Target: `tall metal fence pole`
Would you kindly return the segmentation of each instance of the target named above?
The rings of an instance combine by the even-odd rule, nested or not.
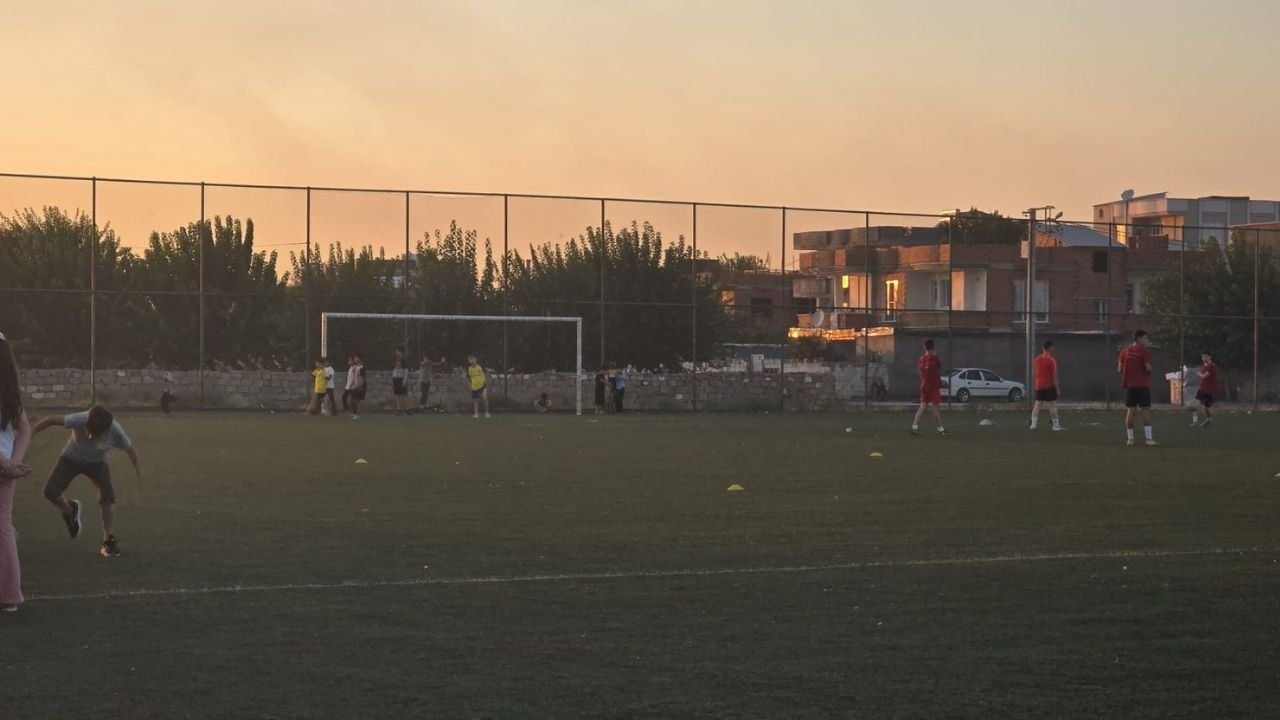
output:
[[[1257,411],[1259,404],[1259,362],[1260,302],[1260,231],[1255,230],[1254,277],[1253,320],[1253,409]]]
[[[90,287],[90,339],[89,358],[90,398],[91,404],[96,404],[97,400],[96,389],[97,349],[97,330],[96,326],[97,318],[96,267],[98,256],[98,239],[99,233],[96,213],[97,207],[97,178],[93,177],[91,181],[91,206],[92,236],[90,240],[90,257],[89,261]]]
[[[309,186],[305,189],[306,197],[305,250],[301,281],[304,297],[304,354],[301,367],[305,369],[308,365],[307,359],[311,356],[310,318],[311,308],[311,284],[309,280],[311,261],[311,240],[312,198],[311,188]]]
[[[600,227],[599,246],[600,278],[599,313],[599,320],[600,366],[604,367],[606,363],[605,297],[605,268],[606,246],[605,232],[606,218],[606,201],[602,199],[600,203]]]
[[[872,306],[874,294],[872,282],[870,243],[870,213],[864,213],[864,257],[862,291],[860,302],[863,307],[864,384],[864,410],[869,410],[871,405],[870,377],[872,356],[869,331],[872,320]]]
[[[501,265],[502,271],[502,288],[503,316],[510,316],[510,310],[508,289],[509,255],[509,235],[508,196],[503,195],[503,252]],[[508,323],[504,321],[502,327],[503,354],[504,401],[510,405],[509,390],[509,372],[510,368],[508,340]]]
[[[779,411],[785,411],[787,394],[786,383],[786,355],[788,348],[784,341],[779,360]],[[781,262],[783,282],[785,286],[786,275],[787,207],[782,207],[781,212]]]
[[[1101,367],[1106,367],[1111,360],[1113,331],[1114,325],[1112,319],[1112,314],[1108,312],[1103,335],[1104,341],[1103,350],[1104,350]],[[1112,298],[1112,265],[1114,261],[1113,240],[1115,233],[1114,221],[1111,221],[1108,231],[1108,243],[1107,254],[1108,258],[1107,287],[1107,297]],[[1110,410],[1111,396],[1110,398],[1111,382],[1104,382],[1104,400],[1106,409]],[[1124,310],[1126,320],[1128,315],[1127,305]]]
[[[411,309],[410,299],[412,295],[410,284],[410,215],[411,193],[405,191],[404,196],[405,203],[404,214],[404,247],[405,245],[403,264],[404,279],[403,284],[403,305],[407,311]],[[403,346],[408,352],[409,344],[409,321],[405,320],[404,328]],[[409,362],[406,357],[406,365]]]
[[[198,315],[199,353],[197,367],[198,393],[198,407],[203,409],[205,401],[204,370],[205,366],[206,341],[205,332],[205,238],[207,230],[206,205],[206,184],[201,181],[200,192],[200,220],[199,231],[197,235]]]
[[[696,412],[698,408],[698,367],[697,363],[698,295],[698,275],[697,271],[698,251],[697,241],[698,219],[698,204],[694,203],[692,207],[692,229],[691,290],[691,354],[690,358],[691,368],[691,409]]]

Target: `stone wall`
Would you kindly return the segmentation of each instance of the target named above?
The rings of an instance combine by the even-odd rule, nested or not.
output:
[[[696,409],[712,411],[748,411],[779,410],[785,401],[786,410],[826,410],[861,404],[864,385],[862,366],[838,366],[828,372],[788,373],[783,381],[777,373],[631,374],[626,396],[626,409],[668,411],[689,410]],[[312,378],[306,373],[240,371],[208,372],[203,373],[203,407],[215,409],[261,409],[300,411],[312,396]],[[106,370],[96,372],[97,400],[111,407],[157,408],[161,394],[167,386],[176,397],[176,410],[200,408],[201,379],[195,371]],[[574,408],[574,373],[490,374],[490,400],[493,408],[529,410],[540,393],[547,393],[556,409]],[[67,408],[88,406],[91,395],[90,373],[79,369],[33,369],[23,371],[20,379],[26,401],[34,408]],[[454,412],[469,411],[471,401],[464,374],[459,372],[433,376],[429,403]],[[367,375],[368,388],[367,407],[374,410],[395,408],[389,372],[370,371]],[[590,412],[594,403],[593,375],[585,375],[581,383],[584,409]],[[418,380],[414,375],[410,381],[409,405],[417,405]],[[340,399],[346,371],[338,371],[336,395]]]

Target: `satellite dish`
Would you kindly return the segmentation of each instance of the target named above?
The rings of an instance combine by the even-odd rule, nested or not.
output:
[[[1121,194],[1121,199],[1125,201],[1129,201],[1133,199],[1134,195],[1134,190],[1130,189],[1126,189]]]
[[[815,328],[821,328],[826,318],[824,311],[817,308],[811,316],[811,326]]]

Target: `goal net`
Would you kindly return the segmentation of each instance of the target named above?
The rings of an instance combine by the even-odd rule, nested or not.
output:
[[[321,313],[320,352],[341,366],[346,353],[358,352],[364,355],[368,366],[370,351],[379,350],[377,369],[389,369],[387,348],[404,347],[407,355],[406,366],[415,377],[423,359],[431,363],[443,360],[452,368],[464,363],[467,355],[477,355],[481,365],[498,373],[500,377],[490,379],[490,397],[504,398],[517,407],[531,405],[541,392],[548,392],[561,408],[570,402],[580,416],[583,409],[582,318],[567,316],[507,316],[340,312]]]

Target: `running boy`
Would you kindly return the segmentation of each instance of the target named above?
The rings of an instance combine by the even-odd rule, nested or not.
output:
[[[1033,431],[1037,429],[1039,415],[1043,404],[1048,405],[1053,431],[1061,431],[1065,429],[1060,425],[1057,404],[1059,392],[1058,368],[1053,353],[1054,341],[1048,340],[1043,343],[1043,351],[1033,362],[1035,388],[1035,399],[1031,413],[1030,427]]]
[[[924,343],[924,352],[918,361],[918,367],[920,378],[920,403],[912,424],[912,434],[919,434],[919,423],[927,408],[932,408],[932,413],[937,431],[939,435],[945,435],[945,431],[940,414],[941,394],[941,362],[935,351],[934,340],[926,339]]]
[[[121,554],[113,529],[115,497],[107,457],[108,452],[114,448],[124,450],[130,458],[140,487],[142,482],[142,473],[137,453],[120,423],[115,421],[111,412],[101,405],[96,405],[87,411],[59,417],[49,417],[38,422],[33,430],[37,433],[54,426],[64,426],[71,432],[68,441],[44,488],[44,496],[61,511],[63,519],[72,538],[78,537],[81,529],[81,505],[79,500],[66,500],[64,493],[74,479],[82,474],[98,488],[103,538],[100,550],[102,557],[115,557]]]
[[[1201,353],[1202,366],[1198,372],[1200,380],[1200,385],[1195,398],[1196,402],[1192,407],[1193,413],[1190,428],[1207,427],[1212,421],[1211,407],[1215,404],[1215,396],[1218,391],[1218,370],[1209,352],[1205,351]],[[1203,407],[1205,418],[1203,422],[1198,424],[1198,410]]]
[[[484,370],[478,363],[476,356],[468,356],[468,366],[466,371],[473,404],[473,418],[479,418],[479,410],[482,399],[486,418],[490,418],[489,405],[487,394],[487,378]]]
[[[1150,376],[1152,368],[1151,354],[1147,346],[1147,333],[1139,328],[1134,335],[1134,342],[1120,352],[1117,363],[1117,372],[1122,376],[1123,386],[1126,392],[1126,422],[1127,446],[1135,445],[1134,433],[1135,415],[1141,410],[1146,445],[1153,447],[1159,445],[1153,438],[1153,430],[1151,424],[1151,403]]]

